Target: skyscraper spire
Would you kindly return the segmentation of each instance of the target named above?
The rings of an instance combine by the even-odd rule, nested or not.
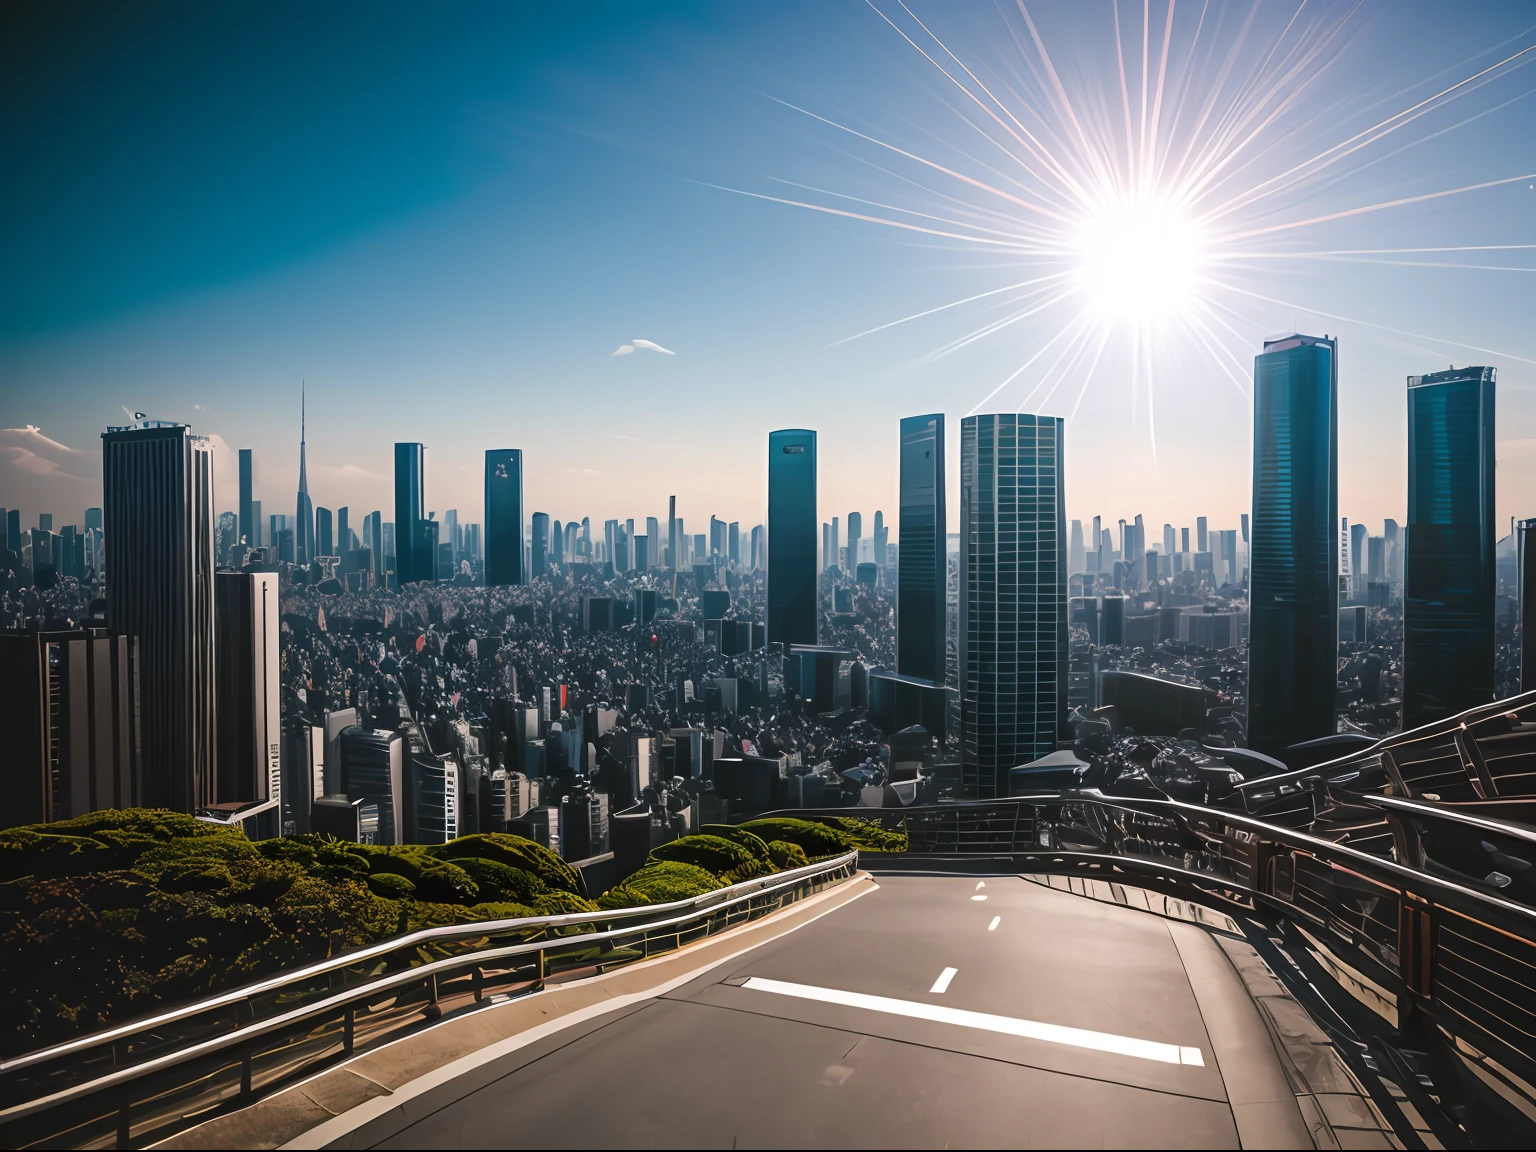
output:
[[[315,528],[314,512],[307,488],[306,434],[307,413],[305,382],[301,380],[301,435],[299,480],[296,523],[294,531],[294,563],[307,564],[314,559]]]

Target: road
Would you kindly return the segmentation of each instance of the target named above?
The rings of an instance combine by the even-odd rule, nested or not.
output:
[[[1037,885],[1018,877],[882,876],[877,889],[656,999],[569,1028],[424,1095],[386,1130],[370,1124],[338,1146],[394,1148],[617,1147],[1236,1147],[1242,1144],[1312,1146],[1275,1056],[1240,979],[1204,929]]]

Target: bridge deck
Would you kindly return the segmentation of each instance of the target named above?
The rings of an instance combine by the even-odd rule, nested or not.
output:
[[[1275,1048],[1243,981],[1209,933],[1199,927],[1051,889],[1015,877],[887,876],[876,890],[657,999],[581,1024],[491,1062],[366,1125],[333,1147],[878,1147],[1007,1146],[1312,1147],[1313,1142]]]

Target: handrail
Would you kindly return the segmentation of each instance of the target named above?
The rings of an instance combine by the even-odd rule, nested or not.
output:
[[[260,1089],[274,1088],[336,1058],[336,1025],[341,1024],[340,1055],[354,1054],[354,1020],[384,1025],[375,1043],[441,1015],[440,993],[481,1002],[495,984],[526,992],[544,989],[550,960],[563,969],[610,968],[682,947],[685,942],[735,927],[855,874],[859,854],[852,851],[805,866],[753,879],[684,900],[635,908],[487,921],[422,930],[140,1020],[13,1058],[0,1066],[0,1085],[12,1099],[0,1111],[0,1144],[15,1146],[60,1142],[83,1125],[96,1125],[91,1141],[102,1139],[102,1123],[116,1122],[119,1146],[134,1145],[135,1107],[150,1109],[149,1130],[157,1137],[189,1122],[188,1105],[165,1104],[190,1091],[197,1101],[193,1113],[230,1103],[229,1091],[218,1087],[219,1072],[238,1066],[240,1104],[254,1098],[253,1062],[276,1061],[276,1073],[262,1076]],[[456,941],[485,943],[459,953],[372,976],[342,988],[315,987],[316,981],[396,955],[406,958],[422,945]],[[171,1048],[117,1067],[123,1048],[139,1038]],[[215,1032],[181,1037],[156,1035],[174,1024],[190,1022]],[[278,992],[278,1013],[256,1019],[255,999]],[[317,992],[314,998],[290,1008],[280,1002],[286,989]],[[575,935],[555,935],[560,928],[591,926]],[[502,944],[507,933],[539,934]],[[146,1080],[135,1101],[127,1085]],[[78,1107],[89,1100],[100,1101],[97,1111]]]
[[[54,1058],[71,1055],[237,1003],[402,950],[449,940],[473,940],[489,934],[520,930],[550,929],[602,920],[646,919],[672,911],[734,902],[756,893],[765,883],[799,878],[838,865],[846,856],[793,870],[757,878],[680,901],[621,909],[492,920],[427,928],[389,939],[163,1012],[0,1062],[0,1076]]]

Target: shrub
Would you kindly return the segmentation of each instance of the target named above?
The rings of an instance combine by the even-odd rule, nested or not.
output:
[[[740,870],[748,870],[760,863],[753,853],[739,844],[716,835],[696,834],[683,837],[651,849],[650,860],[672,861],[695,865],[718,877]]]
[[[476,903],[479,895],[478,885],[466,871],[455,864],[447,862],[437,862],[434,866],[422,869],[416,884],[417,895],[423,901],[466,905]]]
[[[537,915],[559,915],[569,913],[586,912],[598,910],[598,904],[583,897],[559,890],[549,890],[538,896],[533,903]]]
[[[733,825],[709,824],[700,829],[701,834],[714,835],[731,841],[745,848],[757,858],[765,862],[770,860],[768,845],[764,839],[745,827]]]
[[[790,870],[808,865],[809,861],[805,852],[799,845],[781,840],[774,840],[767,845],[770,858],[773,864],[781,870]]]
[[[490,901],[509,901],[531,905],[535,899],[549,890],[539,876],[520,868],[515,868],[495,860],[471,856],[461,856],[454,859],[454,864],[468,874],[478,886],[482,899]]]
[[[368,887],[375,895],[389,899],[401,899],[412,896],[416,890],[416,885],[404,876],[397,873],[382,872],[371,875],[368,881]]]
[[[846,852],[855,846],[851,837],[840,829],[824,824],[797,818],[766,818],[745,822],[740,827],[770,842],[775,840],[799,846],[808,858],[831,856]]]
[[[720,880],[706,869],[693,864],[668,860],[653,860],[601,897],[599,904],[602,909],[614,909],[671,902],[686,899],[716,890],[722,886]]]
[[[906,829],[894,830],[886,829],[876,820],[847,817],[839,817],[838,822],[839,828],[852,838],[853,845],[863,851],[886,852],[905,852],[909,842]]]
[[[466,856],[495,861],[534,874],[549,888],[586,896],[585,885],[579,872],[549,849],[526,838],[506,833],[483,833],[463,836],[444,844],[428,846],[422,850],[435,858],[455,861]]]

